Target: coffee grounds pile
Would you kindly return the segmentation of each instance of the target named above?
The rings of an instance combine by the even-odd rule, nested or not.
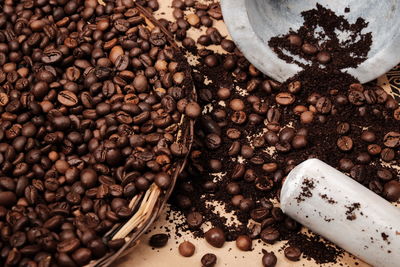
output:
[[[359,18],[352,24],[348,22],[344,16],[338,16],[332,11],[323,7],[318,3],[316,9],[305,11],[301,13],[304,19],[304,24],[295,32],[292,30],[286,35],[271,38],[268,44],[276,52],[279,57],[289,62],[295,62],[300,66],[305,67],[305,65],[283,51],[289,52],[302,58],[313,64],[324,63],[331,69],[339,69],[355,67],[365,60],[372,44],[372,36],[370,32],[366,33],[361,33],[369,25],[364,19]]]
[[[303,58],[315,61],[319,52],[329,52],[329,61],[319,60],[325,67],[314,63],[305,70],[281,84],[266,77],[250,64],[232,42],[223,38],[216,28],[209,24],[201,23],[207,27],[207,34],[200,36],[197,42],[205,48],[195,48],[196,41],[184,35],[179,29],[174,31],[175,35],[190,52],[199,57],[200,64],[194,67],[194,78],[200,101],[204,108],[203,115],[197,121],[195,143],[190,155],[190,162],[178,183],[171,200],[172,208],[186,215],[187,225],[177,225],[178,231],[189,230],[199,237],[208,236],[200,227],[204,221],[209,221],[217,229],[223,229],[224,237],[218,234],[218,240],[233,241],[241,235],[246,235],[253,239],[260,239],[267,244],[272,244],[279,240],[287,240],[288,244],[302,250],[304,258],[313,259],[318,263],[334,262],[343,252],[329,243],[320,241],[319,237],[308,237],[300,233],[301,225],[284,215],[274,200],[279,200],[279,194],[283,179],[296,165],[309,158],[318,158],[338,169],[390,201],[397,201],[400,196],[399,171],[388,166],[400,164],[399,145],[400,136],[399,131],[400,123],[398,103],[380,87],[372,83],[362,85],[351,75],[341,72],[340,68],[356,66],[365,59],[372,41],[370,33],[361,33],[368,23],[359,18],[355,24],[348,23],[344,18],[317,4],[316,9],[304,12],[305,24],[299,30],[273,39],[277,47],[286,47]],[[297,44],[312,43],[316,50],[311,56],[285,42],[288,36],[296,36]],[[208,5],[194,4],[195,14],[201,17],[210,18],[209,9],[218,9],[214,4]],[[193,12],[183,1],[173,1],[176,23],[184,24],[176,9]],[[335,29],[347,30],[351,37],[348,42],[340,44]],[[217,204],[223,206],[226,212],[235,214],[236,220],[219,215],[212,207]],[[228,54],[218,54],[206,48],[210,44],[221,46]],[[323,34],[313,37],[305,29],[315,30],[318,25],[324,30]],[[336,202],[333,196],[328,196],[333,206]],[[174,30],[173,23],[169,22],[168,27]],[[328,36],[330,41],[320,42]],[[183,5],[174,6],[178,2]]]

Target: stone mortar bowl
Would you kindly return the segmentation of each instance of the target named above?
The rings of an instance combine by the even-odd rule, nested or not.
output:
[[[301,71],[301,67],[295,64],[290,64],[279,58],[268,45],[269,38],[288,33],[290,29],[297,30],[304,22],[300,12],[315,8],[317,3],[332,10],[338,15],[343,15],[350,23],[354,23],[358,17],[364,18],[369,24],[362,32],[372,32],[372,45],[367,59],[356,68],[343,69],[363,83],[373,80],[388,71],[400,62],[400,1],[395,0],[270,0],[221,0],[221,4],[224,20],[233,39],[236,44],[250,62],[261,71],[270,77],[281,82]],[[345,8],[350,8],[350,12],[345,14]]]

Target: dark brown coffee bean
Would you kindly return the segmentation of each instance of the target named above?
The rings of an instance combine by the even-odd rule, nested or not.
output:
[[[57,251],[61,253],[69,253],[74,251],[79,248],[80,242],[78,238],[73,238],[62,241],[58,244],[57,245]]]
[[[194,228],[194,229],[198,228],[202,225],[203,221],[203,217],[201,213],[197,212],[190,212],[186,217],[187,225],[188,223],[189,227]]]
[[[185,114],[190,118],[194,119],[200,116],[201,112],[201,107],[195,102],[191,102],[187,104],[185,108]]]
[[[356,106],[360,106],[364,103],[365,99],[365,98],[362,92],[355,90],[350,90],[349,93],[348,98],[349,102]]]
[[[379,178],[383,180],[388,181],[393,179],[393,173],[386,169],[379,169],[377,172],[378,179]]]
[[[172,181],[171,176],[164,172],[159,172],[161,173],[156,174],[154,181],[156,185],[160,187],[160,188],[165,190],[169,188],[171,184]]]
[[[354,166],[353,162],[349,159],[342,158],[344,159],[340,159],[339,164],[340,171],[341,170],[347,172],[351,170]]]
[[[361,182],[365,180],[367,174],[366,172],[366,168],[362,165],[355,165],[355,166],[351,168],[350,172],[350,176],[355,180],[359,182]]]
[[[149,245],[153,247],[158,248],[164,247],[167,243],[169,238],[168,239],[168,235],[164,234],[156,234],[151,236],[149,241]]]
[[[316,106],[317,111],[323,114],[326,114],[330,112],[332,108],[332,104],[329,98],[324,97],[320,97],[317,101]]]
[[[301,250],[299,248],[291,246],[290,246],[286,248],[285,247],[284,253],[285,257],[291,261],[298,261],[300,258],[301,254]]]
[[[81,265],[81,266],[86,264],[91,260],[92,254],[91,250],[87,248],[79,248],[79,249],[75,251],[72,255],[72,259],[79,265]]]
[[[361,139],[366,142],[372,143],[375,142],[376,138],[375,133],[371,131],[365,130],[367,131],[363,131],[361,135]]]
[[[206,146],[210,149],[215,149],[219,148],[222,142],[222,140],[220,136],[216,134],[212,133],[208,135],[207,136],[205,142],[206,142]]]
[[[263,207],[258,208],[254,209],[250,212],[250,217],[255,221],[260,222],[267,218],[268,215],[269,217],[270,212],[267,208]]]
[[[381,159],[386,162],[388,162],[392,161],[395,157],[395,153],[393,149],[389,148],[386,148],[382,149],[382,150],[380,154]]]
[[[277,258],[274,253],[275,252],[268,252],[264,250],[263,251],[262,263],[264,267],[275,267],[277,262]]]
[[[82,170],[80,174],[80,178],[83,186],[87,187],[85,188],[90,188],[95,186],[97,182],[97,173],[92,169],[89,168]]]
[[[260,234],[261,239],[265,242],[269,244],[273,244],[279,239],[280,235],[278,230],[273,227],[268,227],[263,230],[262,231]]]
[[[178,248],[180,254],[185,257],[190,257],[194,254],[195,250],[195,246],[190,242],[189,241],[185,241],[181,243]]]
[[[201,259],[201,263],[203,267],[212,267],[216,265],[217,259],[216,255],[211,253],[206,253],[208,254],[203,255]]]
[[[221,248],[224,245],[225,241],[225,235],[223,231],[219,228],[215,228],[212,228],[205,233],[205,238],[208,243],[213,246],[217,248]]]
[[[10,191],[2,191],[4,192],[0,192],[0,205],[8,207],[13,205],[16,204],[17,200],[17,198],[14,192]]]
[[[344,123],[339,123],[336,129],[336,132],[339,134],[343,135],[348,133],[350,129],[350,124],[346,122],[342,122]]]

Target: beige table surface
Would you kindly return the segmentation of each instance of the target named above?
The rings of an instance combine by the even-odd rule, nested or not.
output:
[[[370,266],[346,253],[344,254],[343,258],[339,258],[337,263],[317,264],[312,260],[303,260],[296,262],[291,262],[284,257],[282,251],[278,252],[286,241],[279,242],[273,245],[266,244],[259,240],[253,241],[253,250],[248,252],[244,252],[237,249],[234,242],[227,242],[222,248],[218,249],[210,246],[204,239],[198,238],[194,238],[190,232],[183,232],[181,237],[175,236],[175,223],[179,223],[183,219],[182,215],[176,214],[172,216],[167,207],[161,215],[158,221],[151,227],[151,231],[142,237],[137,246],[127,251],[125,256],[121,257],[114,265],[116,267],[182,267],[191,266],[189,267],[201,266],[200,261],[201,257],[207,253],[215,253],[218,259],[216,267],[225,266],[236,267],[245,267],[262,266],[261,261],[262,254],[261,249],[265,249],[268,251],[274,251],[278,259],[277,267],[282,267],[286,266],[290,267],[305,266],[309,267],[318,266],[365,267]],[[169,233],[171,237],[166,247],[159,249],[153,249],[148,244],[148,240],[150,236],[157,233]],[[195,254],[191,258],[186,258],[180,255],[178,251],[178,246],[183,240],[188,240],[196,246]],[[172,0],[159,0],[160,6],[160,10],[156,12],[156,18],[165,18],[172,20],[170,4]],[[226,28],[222,21],[215,21],[214,27],[217,27],[223,36],[228,36]],[[196,40],[197,38],[204,29],[197,29],[191,28],[187,34]],[[388,89],[388,78],[385,76],[379,78],[378,83]],[[219,47],[211,45],[206,48],[219,52],[223,52]],[[196,60],[192,58],[188,61],[194,65]],[[208,229],[209,225],[206,223],[204,229]],[[168,221],[173,219],[173,223]],[[186,15],[191,12],[185,12]]]

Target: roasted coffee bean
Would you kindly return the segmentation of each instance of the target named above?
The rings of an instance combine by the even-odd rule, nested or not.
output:
[[[317,111],[323,114],[326,114],[330,112],[332,108],[332,104],[329,98],[324,97],[320,97],[317,101],[316,106]]]
[[[78,99],[76,95],[73,92],[64,90],[58,93],[57,100],[62,104],[66,106],[73,106],[77,104],[78,104]]]
[[[244,251],[248,251],[252,250],[252,239],[246,235],[241,235],[236,238],[236,245],[238,249]]]
[[[330,53],[325,51],[323,51],[319,52],[316,56],[316,57],[319,63],[324,64],[326,64],[330,62],[331,61],[331,57]]]
[[[149,241],[149,245],[153,247],[158,248],[164,247],[167,243],[169,238],[168,239],[168,235],[164,234],[156,234],[151,236]]]
[[[362,92],[355,90],[350,90],[348,97],[349,102],[356,106],[360,106],[364,103],[365,99],[365,98]]]
[[[301,254],[301,250],[299,248],[292,246],[288,246],[290,247],[285,248],[284,253],[285,257],[291,261],[298,261],[300,258]]]
[[[304,43],[301,48],[302,48],[302,50],[305,54],[309,55],[313,55],[317,53],[318,51],[317,47],[313,45],[308,43]]]
[[[260,234],[261,239],[265,242],[269,244],[273,244],[279,239],[280,235],[278,230],[273,227],[268,227],[263,230],[262,231]]]
[[[400,133],[392,131],[393,132],[389,132],[384,136],[383,141],[385,146],[392,148],[400,146]]]
[[[203,267],[212,267],[216,265],[217,259],[216,255],[211,253],[206,253],[208,254],[203,255],[201,259],[201,263]]]
[[[190,242],[189,241],[185,241],[181,243],[178,248],[180,254],[185,257],[190,257],[194,254],[195,250],[195,246]]]
[[[350,137],[346,136],[342,136],[338,138],[337,143],[338,148],[342,151],[350,151],[353,147],[353,141]]]
[[[221,137],[219,135],[212,133],[208,135],[207,134],[206,141],[206,146],[210,149],[216,149],[221,146],[222,141]]]
[[[208,243],[213,246],[217,248],[221,248],[224,245],[225,241],[225,235],[223,231],[219,228],[215,228],[212,228],[205,233],[205,238]]]
[[[292,34],[288,36],[287,39],[289,41],[290,45],[294,46],[299,47],[301,46],[303,41],[302,41],[301,37],[295,34]]]
[[[275,256],[274,252],[268,252],[264,250],[263,251],[262,263],[264,267],[272,267],[276,266],[277,261],[277,257]]]
[[[267,218],[268,215],[269,217],[270,212],[267,208],[263,207],[258,208],[254,209],[250,212],[250,214],[251,218],[255,221],[260,222]]]
[[[292,94],[288,93],[278,93],[275,98],[276,103],[284,106],[293,104],[295,100],[295,98]]]
[[[192,228],[198,228],[202,225],[203,221],[203,217],[201,213],[197,212],[190,212],[186,217],[187,224]]]
[[[336,129],[336,132],[339,134],[343,135],[348,133],[350,129],[350,124],[346,122],[342,122],[344,123],[339,123]]]
[[[75,251],[72,255],[72,259],[79,265],[83,265],[87,264],[90,260],[92,256],[92,253],[90,249],[86,248],[79,248],[79,249]]]
[[[381,159],[386,162],[388,162],[392,161],[395,157],[395,153],[393,149],[389,148],[386,148],[382,149],[382,150],[380,154]]]

